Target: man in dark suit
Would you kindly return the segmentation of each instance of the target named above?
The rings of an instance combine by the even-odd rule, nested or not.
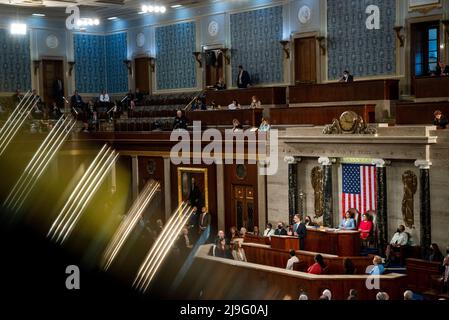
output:
[[[63,99],[64,95],[64,85],[62,80],[58,78],[53,81],[53,98],[56,103],[58,108],[62,108],[64,107],[64,103]]]
[[[345,70],[343,73],[343,75],[340,79],[339,82],[350,83],[352,83],[354,79],[353,77],[354,76],[350,74],[349,71]]]
[[[202,207],[202,212],[199,218],[199,234],[202,234],[209,226],[211,222],[211,217],[209,213],[208,212],[206,207]]]
[[[279,222],[277,228],[274,233],[274,235],[281,236],[285,236],[287,235],[287,231],[284,227],[283,223],[281,222]]]
[[[250,79],[249,73],[245,70],[244,71],[243,66],[239,65],[241,66],[238,67],[239,71],[237,79],[237,84],[238,88],[247,88],[249,85],[251,80]]]
[[[306,226],[304,222],[299,214],[296,214],[293,219],[294,219],[295,224],[293,226],[293,233],[298,236],[300,244],[300,250],[305,250],[305,239],[307,231],[307,230]]]

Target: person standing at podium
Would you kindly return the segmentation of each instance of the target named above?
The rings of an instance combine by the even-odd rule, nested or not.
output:
[[[305,250],[305,240],[307,229],[305,224],[302,220],[300,215],[298,214],[296,214],[293,219],[295,223],[293,226],[293,234],[296,236],[298,236],[300,244],[300,250]]]

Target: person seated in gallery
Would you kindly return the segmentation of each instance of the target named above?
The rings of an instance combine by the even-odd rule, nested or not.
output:
[[[354,80],[353,75],[350,74],[349,71],[345,70],[343,73],[342,77],[339,80],[339,82],[346,83],[352,83]]]
[[[254,226],[253,231],[251,234],[254,236],[259,237],[260,237],[260,231],[258,226]]]
[[[144,101],[144,95],[140,90],[139,88],[136,88],[135,95],[134,94],[135,98],[135,100],[134,98],[136,104],[142,104]]]
[[[252,98],[250,106],[251,109],[258,109],[262,108],[261,102],[258,97],[254,95],[253,97],[252,95]]]
[[[217,236],[214,242],[215,245],[219,245],[220,241],[223,239],[225,239],[227,244],[230,242],[228,241],[227,240],[225,236],[225,232],[223,230],[219,230],[217,234]]]
[[[240,131],[238,130],[243,130],[243,126],[241,124],[237,119],[233,119],[233,126],[232,131],[235,132]]]
[[[107,92],[105,91],[107,90],[102,90],[102,92],[101,92],[99,97],[99,101],[101,105],[105,105],[108,106],[110,102],[110,98]]]
[[[384,301],[389,300],[389,295],[385,292],[378,292],[376,295],[376,300],[380,301]]]
[[[241,227],[239,234],[240,234],[240,238],[244,238],[247,232],[247,229],[245,227]]]
[[[242,65],[239,65],[238,67],[237,86],[239,88],[248,88],[250,84],[251,81],[249,73],[245,70],[244,69]]]
[[[429,249],[428,253],[426,257],[426,260],[430,262],[438,262],[440,263],[444,260],[443,255],[440,250],[437,243],[432,243]]]
[[[234,260],[243,262],[247,262],[245,252],[242,246],[242,241],[235,241],[233,245],[232,256]]]
[[[289,255],[290,257],[287,262],[286,269],[287,270],[293,270],[294,263],[300,262],[296,254],[295,250],[290,250]]]
[[[448,120],[439,109],[434,112],[434,116],[433,125],[437,126],[437,129],[446,129],[449,122]]]
[[[344,258],[343,263],[344,274],[347,275],[351,275],[355,274],[355,267],[351,259],[347,258]]]
[[[218,245],[214,247],[213,254],[213,256],[223,258],[231,259],[233,258],[225,239],[221,239]]]
[[[174,120],[173,129],[173,130],[182,129],[186,130],[187,129],[188,121],[186,117],[184,115],[182,111],[183,110],[178,110],[176,116]]]
[[[321,254],[317,254],[314,258],[315,263],[308,268],[307,273],[312,274],[320,275],[321,274],[325,271],[327,267]]]
[[[348,298],[346,299],[349,300],[357,300],[358,294],[357,290],[354,289],[350,289]]]
[[[231,101],[233,102],[232,103],[228,105],[228,110],[232,110],[241,109],[241,107],[237,100],[235,99]]]
[[[410,239],[409,238],[409,234],[405,231],[405,227],[404,225],[400,225],[390,241],[390,244],[387,245],[385,253],[387,265],[391,263],[395,256],[395,253],[400,253],[402,248],[408,245]],[[401,257],[401,261],[405,259],[405,257]]]
[[[258,131],[263,132],[268,132],[270,130],[270,126],[269,122],[267,118],[262,118],[261,124],[260,125]]]
[[[240,237],[238,230],[237,232],[237,227],[233,226],[230,229],[229,235],[230,243],[233,243],[235,239]]]
[[[314,227],[318,226],[318,224],[314,222],[313,221],[311,217],[310,216],[306,216],[304,220],[304,222],[307,228],[308,227]]]
[[[373,264],[372,268],[369,269],[368,274],[371,275],[381,275],[384,273],[385,269],[385,268],[382,262],[382,258],[379,256],[375,256],[373,259]]]
[[[440,61],[439,62],[437,66],[434,74],[437,76],[449,76],[449,65],[446,65],[444,62]]]
[[[270,237],[275,234],[275,230],[274,230],[272,225],[271,223],[267,223],[266,228],[264,231],[263,236],[266,237]]]
[[[79,94],[77,90],[75,90],[73,95],[72,96],[70,101],[72,109],[73,108],[78,109],[82,109],[84,106],[85,105],[82,98]]]
[[[366,213],[362,215],[362,221],[360,222],[358,230],[360,231],[360,237],[362,240],[366,240],[369,236],[371,232],[373,226],[373,222],[371,220],[371,216],[367,213]]]
[[[215,85],[214,88],[217,90],[226,90],[226,85],[223,78],[221,76],[218,81]]]
[[[284,226],[284,223],[282,222],[278,222],[277,228],[274,233],[274,235],[281,236],[287,236],[287,231]]]
[[[133,110],[135,106],[135,96],[131,89],[130,89],[126,95],[126,102],[128,109]]]
[[[339,226],[340,229],[347,230],[352,230],[356,229],[354,217],[352,213],[348,210],[345,214],[345,217],[341,222]]]
[[[198,97],[192,105],[191,109],[192,111],[207,110],[207,107],[205,103]]]

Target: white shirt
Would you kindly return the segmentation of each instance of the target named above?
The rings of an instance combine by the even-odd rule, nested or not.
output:
[[[406,232],[401,232],[403,233],[396,232],[393,237],[391,241],[390,240],[390,244],[396,244],[402,246],[406,245],[408,242],[408,236]]]
[[[228,105],[228,109],[231,110],[235,110],[240,106],[233,104],[235,103],[230,103],[232,104]]]
[[[275,230],[273,229],[265,229],[264,232],[264,237],[270,237],[275,234]]]
[[[449,266],[447,266],[445,267],[444,278],[444,282],[448,282],[449,274]]]
[[[293,267],[294,263],[299,262],[299,259],[295,256],[294,256],[290,258],[287,263],[286,270],[293,270]]]
[[[108,94],[107,93],[103,95],[102,93],[100,96],[100,102],[110,102],[110,99]]]

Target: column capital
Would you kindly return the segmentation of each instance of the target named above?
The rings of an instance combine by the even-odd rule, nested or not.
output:
[[[331,166],[335,161],[335,159],[332,159],[328,157],[321,157],[318,159],[318,163],[322,165],[323,166]]]
[[[428,160],[416,160],[414,164],[415,164],[416,167],[419,167],[420,170],[429,169],[432,164],[432,162]]]
[[[285,156],[283,160],[289,164],[295,164],[301,161],[301,158],[292,156]]]
[[[372,165],[374,165],[379,168],[382,168],[387,166],[387,161],[386,161],[383,159],[373,159],[372,161]]]

